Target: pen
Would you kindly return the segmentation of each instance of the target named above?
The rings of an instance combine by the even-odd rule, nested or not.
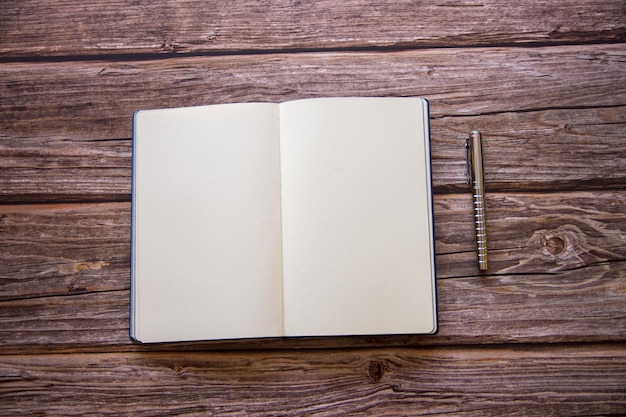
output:
[[[474,218],[477,248],[478,264],[480,272],[488,269],[487,242],[485,211],[485,193],[482,150],[482,140],[481,133],[477,130],[473,130],[466,142],[468,171],[468,181],[471,186],[473,198]]]

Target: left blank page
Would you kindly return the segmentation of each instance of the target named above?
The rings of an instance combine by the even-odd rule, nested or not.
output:
[[[282,336],[282,320],[279,130],[278,105],[266,103],[244,103],[173,109],[140,111],[135,116],[133,154],[133,253],[131,311],[131,337],[143,342],[153,342]]]

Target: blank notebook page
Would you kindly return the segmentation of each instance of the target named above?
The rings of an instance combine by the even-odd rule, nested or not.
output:
[[[281,103],[281,167],[282,189],[284,325],[287,336],[364,334],[431,333],[435,331],[433,239],[430,188],[430,160],[426,102],[420,99],[371,99],[332,98]]]
[[[135,117],[134,192],[133,335],[142,342],[282,336],[282,304],[278,106],[274,104],[229,104],[191,108],[141,111]]]

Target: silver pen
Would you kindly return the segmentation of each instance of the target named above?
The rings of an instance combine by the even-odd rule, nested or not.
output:
[[[468,171],[468,181],[471,186],[473,198],[474,219],[476,236],[478,262],[479,270],[484,271],[488,269],[487,242],[485,211],[485,197],[484,174],[482,151],[482,140],[481,133],[477,130],[473,130],[466,142]]]

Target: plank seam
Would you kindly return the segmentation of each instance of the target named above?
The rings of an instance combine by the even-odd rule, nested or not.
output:
[[[612,40],[568,41],[526,42],[478,43],[470,45],[436,44],[422,46],[418,45],[413,46],[399,45],[342,47],[326,48],[273,48],[254,50],[230,50],[226,49],[189,53],[182,53],[178,51],[135,53],[116,53],[73,55],[58,55],[4,56],[0,55],[0,63],[23,63],[99,61],[120,61],[118,62],[160,60],[182,58],[205,57],[238,56],[275,55],[321,53],[361,53],[365,52],[388,53],[427,50],[450,49],[475,49],[498,48],[537,48],[580,45],[581,46],[626,44],[626,37]]]

